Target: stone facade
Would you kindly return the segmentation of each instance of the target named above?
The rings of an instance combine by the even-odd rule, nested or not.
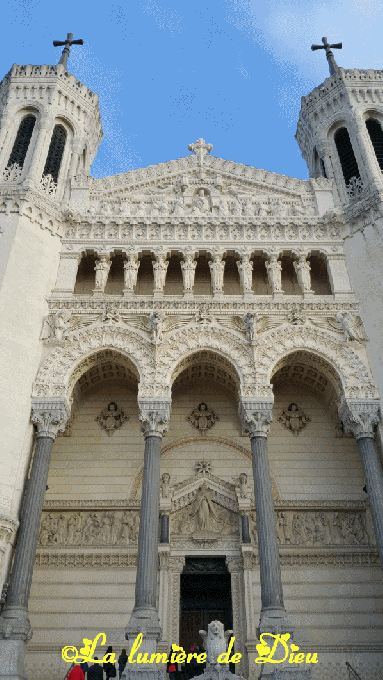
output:
[[[235,672],[249,680],[257,679],[256,648],[262,630],[291,631],[302,651],[318,652],[320,662],[310,670],[314,680],[347,678],[346,660],[366,679],[377,680],[382,674],[381,566],[383,517],[379,396],[383,391],[380,282],[382,175],[364,124],[370,114],[383,121],[381,72],[339,71],[303,100],[296,138],[311,172],[307,182],[213,157],[213,147],[202,139],[189,146],[190,156],[113,177],[92,179],[89,169],[102,136],[97,97],[61,66],[14,66],[0,85],[0,193],[1,267],[3,315],[1,361],[4,366],[1,418],[3,425],[0,554],[3,581],[10,587],[0,621],[0,664],[4,677],[47,679],[54,673],[65,676],[61,647],[76,645],[102,631],[116,648],[128,647],[145,619],[145,651],[165,651],[180,638],[180,582],[186,557],[224,557],[231,580],[233,630],[242,659]],[[362,177],[346,184],[333,137],[342,125],[347,125]],[[20,124],[27,113],[37,119],[25,156],[19,164],[8,164]],[[56,182],[45,170],[50,141],[58,124],[67,134]],[[158,670],[143,669],[142,678],[158,677]]]

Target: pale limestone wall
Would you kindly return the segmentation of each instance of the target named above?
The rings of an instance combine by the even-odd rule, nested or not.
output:
[[[39,341],[43,320],[47,312],[46,297],[50,294],[55,282],[59,257],[60,239],[26,217],[20,217],[12,214],[8,217],[1,215],[1,224],[8,239],[13,238],[11,247],[0,256],[6,260],[3,269],[4,274],[0,296],[0,305],[2,324],[0,352],[0,364],[2,368],[2,388],[0,392],[0,428],[2,435],[0,457],[0,510],[13,517],[17,516],[22,489],[31,451],[32,426],[30,422],[31,398],[31,388],[40,362],[41,348]]]

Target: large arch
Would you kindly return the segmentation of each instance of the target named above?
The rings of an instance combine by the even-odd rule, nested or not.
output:
[[[176,331],[166,337],[166,341],[160,346],[157,355],[157,383],[171,385],[187,364],[191,355],[204,350],[212,352],[223,357],[233,368],[234,375],[238,376],[239,390],[242,394],[254,385],[256,380],[254,359],[252,350],[247,341],[238,334],[230,331],[215,322],[203,324],[194,323],[187,327]]]
[[[70,399],[75,384],[89,369],[96,360],[96,357],[101,350],[111,350],[117,354],[120,361],[125,364],[128,369],[134,373],[140,382],[140,388],[153,384],[155,376],[155,362],[152,347],[138,334],[119,324],[111,325],[104,325],[83,330],[56,347],[40,368],[32,392],[32,397],[65,397]]]
[[[356,399],[374,399],[379,398],[367,361],[362,355],[362,351],[358,351],[347,343],[339,340],[334,334],[306,324],[300,325],[286,325],[269,331],[262,335],[256,350],[257,379],[261,385],[269,385],[274,374],[281,367],[287,356],[299,350],[305,351],[315,357],[331,383],[338,400],[342,397]]]

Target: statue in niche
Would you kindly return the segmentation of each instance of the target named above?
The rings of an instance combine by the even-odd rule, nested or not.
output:
[[[99,426],[107,432],[108,436],[111,436],[116,430],[121,428],[124,423],[128,418],[121,409],[120,410],[115,402],[111,402],[106,409],[104,409],[98,417],[97,415],[95,419],[99,424]]]
[[[96,272],[95,277],[95,289],[100,291],[104,291],[106,284],[111,264],[111,261],[105,256],[101,256],[99,260],[96,260],[95,271]]]
[[[169,498],[170,492],[170,474],[166,472],[162,474],[161,481],[161,494],[162,498]]]
[[[209,409],[206,403],[200,403],[198,408],[194,409],[191,413],[187,418],[193,427],[194,427],[204,436],[208,430],[212,428],[219,418],[212,409]]]
[[[299,409],[297,403],[292,403],[288,406],[287,410],[283,410],[281,415],[278,417],[278,421],[282,423],[285,427],[291,431],[294,436],[298,436],[298,435],[303,429],[311,420],[303,411]]]
[[[211,520],[214,519],[220,523],[220,518],[216,515],[211,497],[211,491],[206,482],[203,482],[197,493],[195,500],[194,500],[190,517],[196,519],[197,526],[199,531],[209,531],[211,527]]]

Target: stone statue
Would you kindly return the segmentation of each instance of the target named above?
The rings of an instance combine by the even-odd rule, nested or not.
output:
[[[272,211],[273,215],[278,216],[286,216],[287,210],[287,206],[279,199],[276,200],[272,202]]]
[[[294,261],[293,265],[297,275],[298,283],[303,293],[307,292],[311,292],[311,282],[310,265],[307,261],[305,256],[300,256],[298,262]]]
[[[204,214],[211,211],[211,208],[209,198],[205,193],[205,189],[200,189],[197,196],[194,198],[193,205],[193,212],[196,214]]]
[[[268,275],[268,280],[273,294],[282,292],[281,277],[281,261],[277,259],[277,254],[272,254],[269,261],[265,263]]]
[[[194,284],[195,275],[195,271],[197,263],[191,254],[186,254],[184,259],[181,263],[181,267],[183,278],[183,286],[185,292],[192,292]]]
[[[252,290],[252,280],[253,264],[248,257],[243,257],[241,261],[237,261],[237,265],[239,273],[241,286],[243,293],[248,292]]]
[[[124,423],[128,418],[121,409],[120,410],[115,402],[111,402],[106,409],[103,410],[100,415],[94,419],[99,423],[99,426],[107,432],[108,436],[112,436],[116,429],[120,429]]]
[[[164,472],[161,478],[161,494],[162,498],[169,498],[170,492],[170,477],[169,473]]]
[[[100,292],[103,292],[105,288],[111,264],[111,262],[107,256],[101,256],[99,260],[96,260],[95,273],[96,271],[95,280],[95,289]]]
[[[312,420],[307,416],[305,415],[303,411],[299,409],[297,403],[292,403],[288,406],[287,410],[283,410],[282,414],[278,417],[278,421],[280,422],[296,436],[298,436],[299,432]]]
[[[228,216],[230,213],[227,201],[225,198],[220,198],[219,202],[218,203],[219,211],[219,215],[222,216]]]
[[[247,491],[248,478],[246,474],[247,473],[241,473],[238,478],[240,490],[240,495],[243,499],[247,497],[248,489]]]
[[[163,338],[163,334],[165,317],[164,313],[159,311],[153,311],[149,318],[149,322],[151,337],[151,342],[155,345],[161,342]]]
[[[153,264],[154,278],[154,285],[155,291],[159,291],[163,292],[163,289],[165,285],[166,276],[168,265],[169,263],[164,255],[157,256],[157,261]]]
[[[132,292],[137,283],[137,278],[139,265],[139,261],[137,255],[130,254],[127,260],[124,261],[124,287],[126,291]]]
[[[182,216],[185,214],[185,210],[183,197],[179,196],[175,199],[172,214],[176,216]]]
[[[242,205],[240,201],[236,198],[233,199],[231,203],[232,205],[232,215],[238,217],[242,215]]]
[[[59,342],[63,340],[67,330],[69,323],[69,317],[68,312],[62,311],[58,311],[53,318],[53,335],[55,339]]]
[[[244,216],[250,217],[254,216],[254,207],[251,199],[248,199],[244,201],[243,206],[243,212]]]
[[[297,304],[293,304],[291,313],[288,316],[288,322],[292,324],[293,325],[303,325],[306,321],[306,313],[301,310],[300,309]]]
[[[211,429],[214,425],[219,419],[212,409],[209,409],[206,403],[201,403],[198,407],[191,412],[187,419],[188,419],[192,426],[196,428],[202,435],[206,434],[207,430]]]
[[[215,254],[212,261],[209,261],[209,265],[211,273],[212,287],[214,293],[219,292],[223,292],[223,283],[225,263],[220,259],[222,258],[221,254]]]
[[[243,320],[246,332],[246,337],[252,346],[255,346],[257,343],[257,329],[256,329],[258,317],[257,318],[257,313],[253,312],[248,312],[243,318]]]
[[[341,328],[344,334],[346,342],[351,341],[359,341],[360,339],[353,329],[348,313],[339,312],[336,316],[336,320]]]
[[[215,666],[218,662],[217,660],[220,655],[226,652],[228,643],[228,639],[232,636],[233,632],[232,630],[224,631],[224,624],[215,620],[208,624],[208,632],[201,630],[200,629],[199,634],[202,638],[207,655],[207,663]]]

